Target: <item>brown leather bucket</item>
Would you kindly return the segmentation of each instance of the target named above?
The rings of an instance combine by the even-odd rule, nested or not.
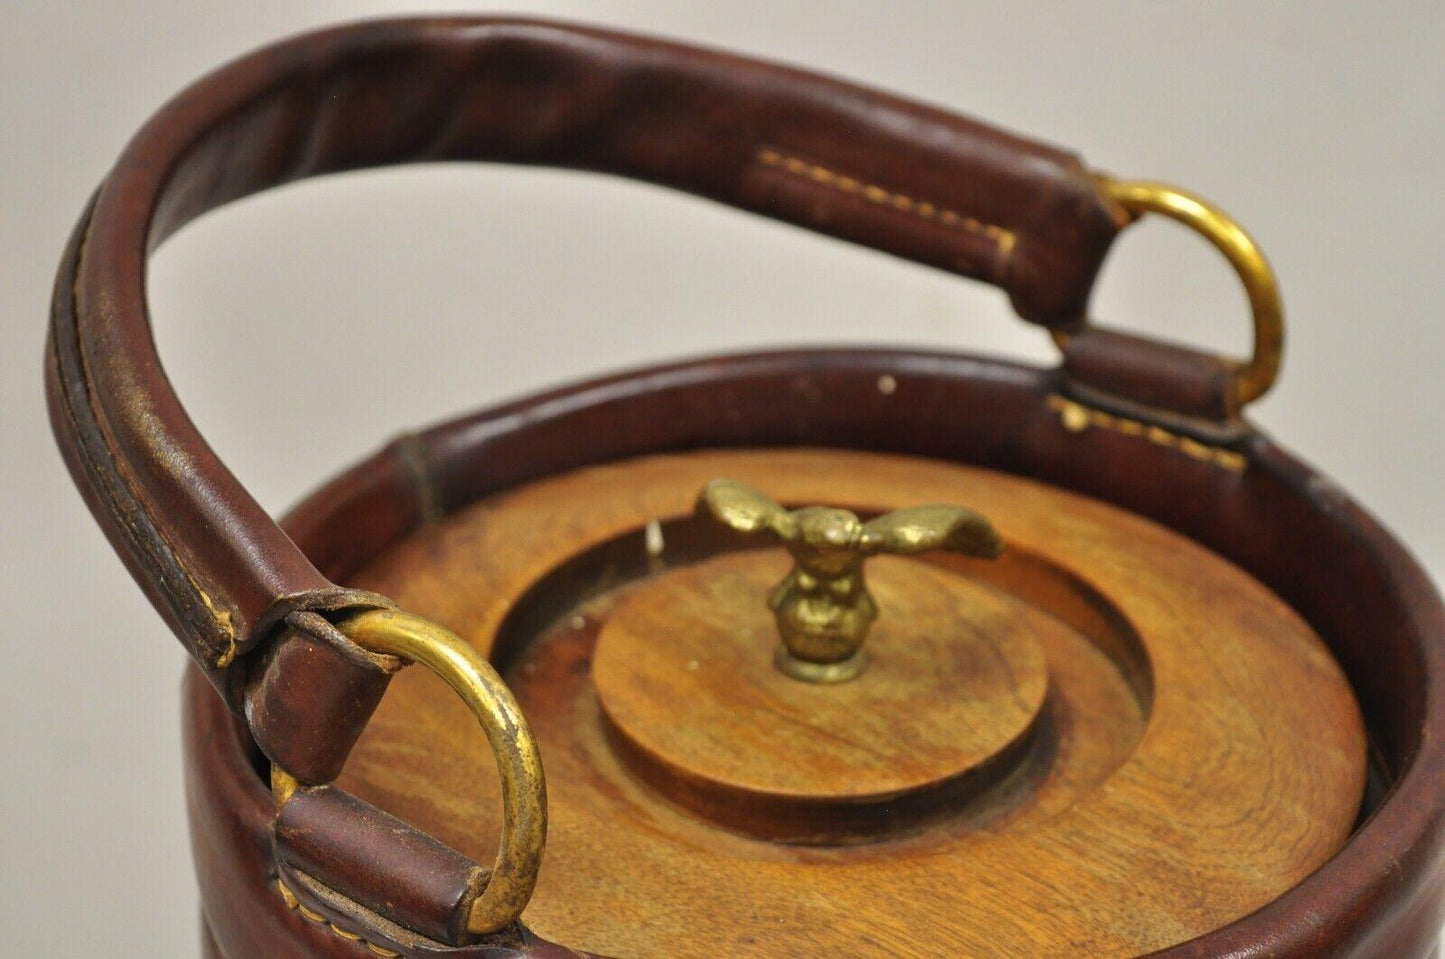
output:
[[[567,944],[541,941],[521,919],[481,932],[469,918],[505,868],[535,874],[536,861],[487,868],[331,787],[402,660],[358,645],[341,626],[391,601],[340,584],[418,527],[496,492],[576,468],[648,454],[703,448],[809,446],[913,454],[1015,474],[1114,504],[1193,538],[1270,586],[1326,641],[1358,697],[1372,748],[1373,786],[1354,834],[1322,868],[1256,913],[1167,950],[1168,955],[1425,955],[1433,949],[1444,917],[1441,814],[1445,809],[1445,607],[1409,553],[1341,491],[1250,426],[1241,409],[1268,387],[1278,363],[1278,318],[1259,320],[1272,289],[1256,288],[1257,356],[1245,365],[1086,326],[1086,307],[1096,273],[1114,237],[1150,204],[1060,151],[947,113],[810,73],[680,45],[562,24],[485,18],[380,21],[318,32],[252,53],[201,80],[162,109],[131,141],[80,220],[57,277],[45,372],[53,426],[74,480],[127,567],[196,663],[185,685],[186,748],[192,833],[211,954],[221,956],[568,955]],[[683,190],[1000,286],[1022,318],[1055,330],[1065,361],[1051,370],[945,353],[818,350],[735,356],[614,376],[524,400],[407,436],[332,480],[277,526],[200,437],[165,377],[150,334],[144,282],[148,253],[192,218],[237,198],[304,177],[352,169],[433,160],[489,160],[609,172]],[[911,388],[884,396],[883,378]]]

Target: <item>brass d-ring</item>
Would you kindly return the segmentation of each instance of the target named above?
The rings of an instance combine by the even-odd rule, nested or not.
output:
[[[1227,214],[1209,202],[1184,190],[1155,182],[1119,181],[1098,175],[1096,182],[1105,195],[1131,214],[1157,213],[1185,224],[1204,237],[1228,259],[1246,290],[1253,316],[1254,346],[1251,358],[1237,365],[1234,380],[1234,401],[1239,408],[1265,394],[1275,382],[1281,365],[1284,339],[1282,302],[1275,276],[1265,256],[1247,232]],[[1057,332],[1053,335],[1062,349],[1068,339],[1068,333]]]
[[[480,935],[503,928],[518,918],[533,893],[545,844],[547,819],[545,782],[537,744],[511,692],[490,664],[470,645],[450,631],[419,616],[396,610],[384,609],[363,612],[340,620],[336,625],[343,634],[363,648],[422,664],[443,679],[467,704],[482,726],[495,758],[500,779],[503,807],[503,829],[488,883],[471,908],[467,929]]]

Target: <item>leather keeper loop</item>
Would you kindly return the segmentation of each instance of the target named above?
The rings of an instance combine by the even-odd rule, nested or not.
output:
[[[244,697],[245,716],[256,744],[271,761],[304,783],[329,783],[339,774],[350,752],[402,663],[397,658],[369,653],[352,643],[323,617],[315,612],[298,612],[288,617],[282,631],[263,657]]]
[[[306,874],[398,925],[443,943],[460,945],[468,941],[467,921],[471,906],[487,884],[488,871],[454,850],[379,809],[331,786],[298,789],[281,809],[273,831],[276,860]],[[394,863],[408,863],[408,869],[387,868]]]
[[[1163,411],[1182,417],[1218,423],[1233,421],[1238,413],[1233,387],[1236,365],[1229,360],[1179,346],[1098,327],[1090,327],[1069,338],[1063,352],[1063,371],[1070,382],[1137,407]]]

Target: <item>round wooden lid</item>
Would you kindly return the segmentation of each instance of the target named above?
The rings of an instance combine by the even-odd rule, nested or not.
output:
[[[801,682],[774,667],[777,630],[764,600],[788,570],[788,560],[774,551],[726,554],[656,576],[625,592],[600,625],[590,667],[596,695],[623,759],[654,788],[705,816],[749,834],[794,842],[865,841],[912,817],[900,815],[900,803],[914,810],[957,802],[1017,769],[1043,712],[1049,679],[1041,637],[1064,628],[1057,621],[947,570],[898,558],[882,557],[868,569],[869,585],[885,615],[868,639],[870,665],[853,681],[826,685]]]
[[[1340,669],[1302,620],[1256,580],[1194,543],[1116,508],[1014,477],[929,460],[829,450],[738,450],[651,457],[554,477],[485,500],[414,535],[375,561],[356,581],[458,632],[491,657],[512,687],[540,743],[548,783],[550,834],[538,888],[523,918],[542,936],[577,949],[618,956],[861,954],[1139,954],[1187,939],[1254,911],[1317,868],[1347,838],[1364,790],[1365,742],[1359,711]],[[790,507],[820,502],[869,516],[920,503],[959,502],[989,516],[1007,544],[996,561],[937,554],[871,559],[865,576],[881,612],[867,641],[869,665],[854,679],[831,685],[802,682],[773,668],[778,632],[766,598],[791,565],[782,548],[755,548],[691,515],[699,488],[719,476],[744,481]],[[490,754],[465,708],[426,672],[400,674],[342,774],[341,785],[478,859],[490,861],[501,812]]]

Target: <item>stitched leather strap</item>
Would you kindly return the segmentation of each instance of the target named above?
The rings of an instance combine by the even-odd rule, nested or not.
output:
[[[312,34],[252,53],[197,83],[161,110],[128,145],[81,223],[57,281],[48,369],[55,428],[77,482],[130,569],[178,635],[236,704],[239,693],[223,672],[294,612],[370,604],[331,585],[273,523],[207,446],[172,390],[155,353],[147,313],[144,269],[149,251],[192,218],[218,205],[280,183],[334,171],[423,160],[500,160],[612,172],[693,192],[1000,285],[1024,318],[1056,326],[1080,317],[1098,265],[1125,217],[1097,192],[1073,156],[936,110],[801,71],[652,40],[557,24],[492,18],[370,22]]]

